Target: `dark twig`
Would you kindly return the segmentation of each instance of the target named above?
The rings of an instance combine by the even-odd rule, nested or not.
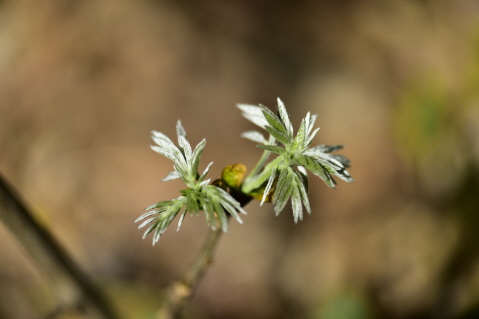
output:
[[[30,210],[3,177],[0,174],[0,219],[23,246],[28,253],[36,262],[49,278],[54,291],[58,299],[61,307],[78,307],[84,303],[92,309],[97,318],[108,319],[115,319],[119,318],[101,291],[80,268],[46,228],[35,220]]]

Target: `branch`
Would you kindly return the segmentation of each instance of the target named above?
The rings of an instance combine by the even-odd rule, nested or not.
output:
[[[220,227],[215,230],[210,230],[199,255],[182,278],[171,285],[168,292],[165,318],[170,319],[179,319],[183,318],[183,311],[187,301],[192,295],[200,280],[202,279],[208,268],[212,263],[214,253],[222,233],[223,233]]]
[[[59,301],[59,309],[64,308],[79,307],[84,302],[94,310],[96,318],[107,319],[119,319],[104,295],[99,289],[72,259],[50,232],[35,220],[30,210],[23,202],[20,197],[0,174],[0,219],[18,240],[26,251],[37,263],[49,278],[54,291]]]
[[[210,229],[208,233],[200,253],[182,278],[172,283],[169,288],[165,307],[163,315],[164,319],[180,319],[184,318],[183,311],[187,302],[193,294],[195,289],[211,264],[212,264],[214,253],[223,232],[220,226],[214,230]],[[252,198],[240,192],[230,189],[230,193],[240,204],[242,208],[250,202]]]

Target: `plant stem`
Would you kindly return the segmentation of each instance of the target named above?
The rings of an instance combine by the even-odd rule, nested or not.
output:
[[[210,229],[204,242],[199,254],[182,278],[172,283],[169,288],[167,295],[166,306],[162,309],[163,313],[160,314],[160,318],[169,319],[184,319],[184,309],[187,302],[193,294],[200,281],[204,276],[209,266],[212,264],[215,251],[223,232],[219,224],[215,229]],[[245,206],[251,201],[251,197],[233,189],[230,189],[230,194],[240,203],[241,207]]]
[[[264,150],[260,158],[254,168],[250,171],[248,175],[245,179],[245,183],[247,183],[249,182],[257,176],[258,174],[264,167],[271,153],[271,152]]]
[[[260,187],[264,183],[268,180],[274,167],[278,165],[278,163],[280,163],[282,159],[281,157],[277,157],[266,165],[261,172],[257,174],[254,176],[248,176],[248,177],[243,184],[241,189],[243,193],[248,194],[253,190]]]
[[[199,282],[203,277],[207,269],[212,263],[214,253],[220,238],[223,232],[219,226],[217,229],[209,231],[200,253],[193,263],[182,278],[171,285],[167,297],[166,319],[179,319],[183,318],[183,311],[187,301],[192,295]]]
[[[94,318],[115,319],[119,318],[104,295],[100,290],[80,268],[73,260],[49,231],[36,221],[30,210],[23,202],[20,197],[0,175],[0,219],[23,246],[28,253],[37,263],[50,279],[50,283],[59,301],[58,309],[69,308],[81,308],[84,302],[94,311]]]

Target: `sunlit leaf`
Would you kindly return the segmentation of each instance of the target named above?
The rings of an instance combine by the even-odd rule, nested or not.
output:
[[[255,107],[250,105],[248,111],[255,114],[255,120],[259,125],[270,133],[270,137],[284,145],[280,146],[270,140],[268,144],[263,142],[256,147],[262,148],[265,152],[278,154],[277,158],[268,164],[262,166],[262,171],[255,171],[256,176],[248,176],[242,186],[242,190],[251,194],[256,197],[257,191],[262,189],[267,180],[261,203],[263,204],[275,181],[275,185],[273,200],[274,208],[277,215],[283,209],[287,201],[291,198],[293,209],[293,213],[295,221],[301,220],[303,215],[303,205],[310,214],[311,212],[309,201],[307,194],[308,188],[308,179],[307,174],[308,170],[323,180],[328,187],[335,188],[336,183],[332,176],[336,176],[347,182],[354,182],[346,168],[351,164],[345,156],[330,153],[341,149],[343,145],[320,145],[310,148],[312,141],[320,128],[313,129],[317,115],[312,115],[308,112],[301,122],[299,129],[295,137],[293,133],[293,128],[284,103],[278,98],[278,116],[263,105],[258,105],[263,115],[263,120]],[[258,142],[264,138],[246,134],[252,140]],[[263,158],[268,158],[266,153]]]
[[[201,210],[205,212],[207,224],[214,229],[218,221],[224,231],[227,231],[227,216],[225,210],[241,223],[238,213],[246,213],[238,202],[228,193],[219,187],[213,185],[209,185],[210,181],[206,176],[213,162],[211,162],[200,176],[198,170],[199,162],[206,143],[204,138],[193,150],[186,137],[186,131],[178,120],[176,128],[178,139],[178,147],[166,135],[160,132],[152,131],[152,137],[157,145],[150,148],[173,161],[175,170],[167,175],[162,181],[166,181],[181,178],[188,188],[180,191],[182,196],[170,201],[163,201],[149,206],[146,213],[139,217],[135,222],[141,222],[139,229],[148,226],[143,238],[153,232],[153,245],[157,242],[176,216],[183,210],[180,216],[178,224],[179,229],[187,213],[196,214]]]
[[[249,131],[241,134],[241,137],[251,140],[255,142],[264,144],[268,144],[266,139],[265,139],[264,135],[256,131]]]

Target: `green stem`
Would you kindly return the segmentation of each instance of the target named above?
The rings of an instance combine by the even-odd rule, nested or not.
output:
[[[250,171],[248,175],[245,179],[244,183],[248,183],[249,182],[264,168],[265,164],[271,153],[272,152],[268,151],[265,150],[261,156],[255,167]]]
[[[248,177],[248,178],[243,184],[241,189],[243,193],[248,194],[252,192],[254,190],[260,187],[267,181],[270,176],[273,169],[275,167],[280,163],[282,159],[281,157],[277,157],[276,159],[267,164],[261,172],[255,176]]]

